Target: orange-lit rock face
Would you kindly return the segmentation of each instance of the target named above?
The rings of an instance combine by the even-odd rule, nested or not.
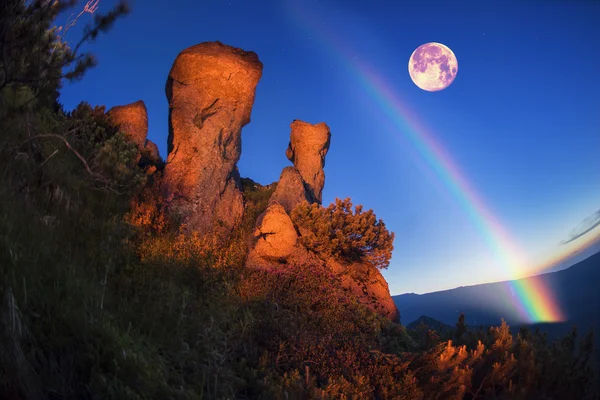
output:
[[[317,202],[322,203],[322,191],[324,186],[325,176],[323,169],[325,164],[325,157],[328,151],[330,143],[330,132],[329,128],[325,123],[321,123],[313,125],[299,120],[294,120],[291,125],[291,129],[290,142],[286,154],[289,160],[294,163],[307,187],[309,193]]]
[[[171,209],[177,212],[190,229],[205,233],[218,226],[228,231],[240,220],[243,212],[243,201],[239,186],[239,175],[236,166],[241,154],[241,128],[249,122],[255,94],[255,90],[262,73],[262,64],[254,52],[248,52],[215,42],[206,42],[191,47],[181,52],[174,62],[167,81],[166,92],[170,109],[167,165],[164,173],[163,192],[170,203]]]
[[[293,251],[296,245],[297,239],[297,235],[291,219],[282,206],[278,203],[274,203],[268,207],[264,214],[259,218],[254,235],[257,239],[254,249],[255,255],[265,259],[280,259],[288,257]]]
[[[269,204],[278,203],[291,215],[292,210],[299,204],[305,201],[312,202],[312,198],[308,195],[299,172],[295,167],[285,167],[282,172],[276,188],[269,200]]]
[[[148,121],[147,110],[144,102],[140,100],[131,104],[113,107],[107,112],[112,124],[116,126],[134,142],[137,144],[139,149],[143,148],[145,144],[148,131]]]

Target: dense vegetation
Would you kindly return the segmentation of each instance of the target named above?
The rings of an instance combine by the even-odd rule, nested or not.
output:
[[[80,77],[94,61],[71,50],[52,26],[57,13],[75,4],[11,0],[0,3],[0,55],[0,234],[0,399],[134,399],[157,398],[194,399],[305,399],[476,399],[492,398],[551,399],[592,399],[593,374],[589,365],[591,333],[578,344],[575,332],[557,343],[547,344],[542,333],[523,331],[514,338],[505,324],[487,331],[468,331],[460,320],[455,331],[439,334],[425,326],[410,331],[369,311],[340,286],[338,278],[318,264],[272,272],[247,270],[242,266],[252,221],[265,207],[270,192],[244,182],[249,218],[226,245],[209,238],[183,234],[177,223],[164,216],[152,179],[160,179],[160,170],[150,180],[135,160],[137,148],[107,122],[103,108],[84,104],[67,113],[56,100],[63,79]],[[97,16],[85,35],[93,38],[127,10],[122,4],[106,16]],[[350,204],[342,203],[309,217],[318,225],[329,222],[328,212],[340,213],[341,220],[354,218]],[[388,250],[388,234],[383,226],[384,249],[378,249],[378,241],[360,244],[362,253],[330,247],[329,251],[364,257],[371,251]]]

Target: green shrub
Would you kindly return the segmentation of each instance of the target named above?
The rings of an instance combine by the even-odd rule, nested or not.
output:
[[[324,208],[315,203],[311,204],[305,202],[297,206],[292,213],[292,219],[300,230],[302,243],[309,249],[325,258],[332,257],[348,263],[359,262],[368,264],[381,269],[387,268],[393,249],[394,233],[388,232],[383,221],[377,219],[372,210],[363,212],[362,205],[357,205],[353,212],[350,197],[343,200],[336,198],[335,202]]]

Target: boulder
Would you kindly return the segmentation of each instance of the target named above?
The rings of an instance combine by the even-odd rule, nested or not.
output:
[[[298,237],[291,219],[282,205],[273,202],[259,218],[257,222],[257,227],[254,232],[254,236],[257,240],[253,249],[254,255],[266,260],[272,260],[276,261],[287,258],[295,249]]]
[[[202,234],[218,230],[229,232],[242,218],[243,202],[236,165],[241,155],[241,128],[249,123],[257,85],[262,73],[262,64],[254,52],[248,52],[216,42],[205,42],[186,49],[178,55],[170,71],[166,86],[166,93],[169,104],[169,122],[168,155],[162,186],[162,192],[169,205],[169,210],[176,213],[190,230],[196,230]]]
[[[325,165],[325,157],[328,151],[330,144],[330,131],[328,126],[324,123],[312,124],[298,120],[294,120],[291,125],[291,131],[290,140],[286,154],[287,158],[291,161],[299,172],[304,182],[309,195],[320,204],[322,201],[322,191],[324,186],[325,176],[323,169]]]

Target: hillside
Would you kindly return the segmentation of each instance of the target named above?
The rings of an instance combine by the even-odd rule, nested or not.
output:
[[[502,282],[470,286],[420,295],[412,294],[392,296],[400,312],[402,323],[409,324],[423,314],[447,324],[454,324],[461,312],[467,316],[467,325],[496,325],[503,317],[509,324],[517,326],[523,323],[513,308],[516,301],[515,295],[511,290],[515,281]],[[562,310],[568,318],[564,323],[568,325],[577,325],[583,329],[600,326],[600,293],[597,289],[597,284],[600,280],[600,252],[564,270],[540,275],[537,278],[550,288]]]
[[[423,315],[416,319],[406,326],[407,329],[411,329],[413,330],[417,328],[422,324],[426,326],[430,329],[432,329],[440,333],[445,333],[450,331],[454,329],[453,327],[442,323],[432,318]]]

